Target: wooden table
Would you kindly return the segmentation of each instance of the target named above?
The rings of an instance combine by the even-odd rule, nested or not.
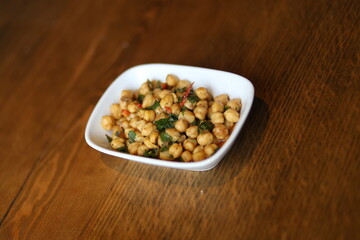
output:
[[[127,0],[115,1],[19,1],[0,1],[0,239],[360,239],[360,103],[359,99],[360,87],[360,1],[288,1],[284,0],[220,1],[168,1],[164,0],[152,1]],[[251,80],[255,87],[256,95],[251,113],[233,148],[215,169],[204,172],[192,172],[145,165],[105,155],[89,147],[84,140],[84,129],[91,111],[103,92],[116,77],[130,66],[151,62],[172,63],[219,69],[242,75]]]

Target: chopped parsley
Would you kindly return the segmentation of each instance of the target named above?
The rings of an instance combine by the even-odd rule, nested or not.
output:
[[[128,150],[126,146],[122,147],[115,149],[117,150],[124,153],[128,153]]]
[[[200,120],[198,119],[196,119],[190,124],[194,126],[199,126],[200,124]]]
[[[130,131],[128,134],[128,136],[130,143],[136,142],[135,141],[136,133],[134,131]]]
[[[109,136],[106,134],[105,135],[109,143],[112,142],[113,139]]]
[[[141,94],[139,94],[138,99],[139,102],[142,103],[145,96]]]
[[[174,125],[177,120],[177,119],[176,115],[171,114],[169,118],[164,118],[154,122],[156,126],[159,131],[162,131],[168,128],[174,128]]]
[[[156,110],[160,105],[160,104],[157,100],[153,105],[153,106],[145,108],[143,109],[148,110]]]
[[[195,103],[199,101],[200,99],[198,98],[193,90],[192,88],[187,98],[188,101],[192,103]]]
[[[211,132],[213,130],[214,126],[214,124],[209,121],[204,121],[200,123],[199,128],[200,132],[205,131],[203,130],[207,130]]]
[[[167,146],[160,148],[160,152],[168,151],[169,149],[169,147],[165,147]]]
[[[150,150],[145,150],[144,153],[144,157],[155,158],[157,157],[157,151],[159,150],[155,149],[148,149]]]
[[[230,107],[226,105],[225,107],[224,105],[224,111],[228,110]]]
[[[173,140],[171,136],[164,131],[160,133],[160,137],[161,141],[166,142],[172,142],[172,140]]]

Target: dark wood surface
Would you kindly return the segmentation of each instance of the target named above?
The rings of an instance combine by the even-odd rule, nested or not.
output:
[[[0,239],[360,239],[360,103],[359,99],[360,87],[360,1],[292,1],[288,0],[216,1],[139,1],[128,0],[114,1],[3,1],[0,7]],[[247,77],[255,86],[256,96],[252,110],[242,132],[231,150],[215,169],[204,172],[192,172],[144,165],[105,155],[89,147],[84,141],[84,129],[92,109],[103,92],[118,75],[131,66],[150,62],[172,63],[213,68],[233,72]]]

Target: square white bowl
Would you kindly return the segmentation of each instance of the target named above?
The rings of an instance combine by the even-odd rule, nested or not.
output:
[[[111,155],[125,159],[158,166],[198,171],[206,171],[216,166],[230,149],[242,128],[252,106],[254,95],[254,88],[251,82],[243,77],[232,73],[216,70],[197,67],[167,64],[146,64],[133,67],[124,72],[109,86],[96,105],[88,121],[85,132],[85,138],[87,143],[96,150]],[[104,134],[110,134],[110,132],[103,130],[100,123],[102,116],[110,114],[109,108],[111,104],[119,101],[121,91],[125,89],[135,90],[139,88],[142,83],[148,79],[153,80],[153,79],[165,81],[167,74],[173,74],[177,76],[181,79],[185,79],[194,82],[194,88],[205,87],[215,96],[225,93],[229,95],[230,99],[235,98],[240,98],[242,103],[242,108],[240,114],[240,119],[236,124],[230,136],[223,146],[212,156],[202,161],[196,162],[183,162],[169,161],[138,156],[120,152],[112,149]]]

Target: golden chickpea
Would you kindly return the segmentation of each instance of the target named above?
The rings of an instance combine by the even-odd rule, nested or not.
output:
[[[210,99],[210,95],[207,89],[203,87],[201,87],[197,89],[196,88],[195,92],[198,98],[202,100],[205,100]]]
[[[133,91],[129,90],[122,90],[121,95],[121,99],[132,99],[133,97]]]
[[[115,138],[121,137],[124,138],[125,136],[123,132],[123,129],[119,126],[113,126],[112,131],[112,136],[113,140]]]
[[[149,121],[153,121],[155,118],[155,111],[153,110],[144,110],[144,112],[143,116],[144,120]]]
[[[214,124],[220,123],[224,123],[225,120],[223,114],[224,113],[218,112],[214,113],[212,113],[211,118],[211,122]]]
[[[139,107],[138,104],[139,106],[139,102],[135,101],[133,101],[129,103],[127,109],[130,113],[134,113],[138,111]]]
[[[212,133],[208,132],[202,132],[204,133],[200,133],[197,138],[197,141],[199,144],[204,146],[209,144],[213,142],[214,138]]]
[[[176,94],[175,93],[171,93],[172,97],[173,97],[173,101],[174,103],[178,102],[178,98]]]
[[[160,137],[158,137],[157,140],[157,145],[161,147],[166,146],[166,143],[162,141]]]
[[[115,123],[115,120],[113,116],[107,115],[105,116],[103,116],[101,120],[101,124],[103,129],[109,131],[111,130]]]
[[[166,78],[166,82],[168,86],[173,87],[177,85],[179,81],[179,78],[176,76],[172,74],[168,74]]]
[[[198,127],[196,126],[189,126],[191,127],[187,128],[186,133],[186,135],[190,138],[197,138],[198,134]]]
[[[202,150],[197,152],[196,152],[192,154],[193,161],[200,161],[206,159],[207,157],[206,153]]]
[[[174,101],[173,100],[173,96],[171,94],[167,94],[169,95],[164,96],[160,102],[160,105],[164,110],[166,106],[167,107],[171,108],[171,105],[172,107]]]
[[[145,120],[141,119],[142,120],[138,120],[135,125],[136,129],[139,129],[137,130],[142,131],[142,129],[147,123]]]
[[[199,106],[204,107],[207,109],[209,107],[209,103],[205,100],[201,100],[197,102],[196,106],[199,107]]]
[[[150,134],[154,131],[156,131],[156,128],[155,124],[151,123],[153,122],[149,122],[147,123],[143,126],[141,131],[141,135],[146,136],[150,136]]]
[[[194,102],[194,103],[190,101],[187,99],[185,102],[184,106],[188,109],[193,110],[196,106],[196,102]]]
[[[204,151],[208,157],[209,157],[215,153],[218,148],[219,147],[215,144],[210,144],[206,146],[205,145]]]
[[[159,132],[158,131],[154,131],[150,134],[149,138],[151,142],[155,144],[156,143],[159,136]]]
[[[184,119],[179,119],[175,124],[175,126],[176,130],[177,130],[182,133],[183,132],[185,132],[188,127],[188,122]]]
[[[226,105],[229,100],[229,98],[228,94],[222,94],[217,96],[213,99],[217,102],[219,102],[223,104],[224,105]]]
[[[166,112],[165,111],[163,108],[159,107],[158,107],[154,110],[156,115],[162,113]]]
[[[180,133],[175,129],[173,128],[169,128],[165,130],[166,133],[172,137],[172,141],[174,142],[179,140],[180,136]]]
[[[229,133],[228,129],[225,125],[221,124],[215,124],[215,126],[212,132],[213,132],[214,136],[217,138],[221,140],[225,140],[229,135]]]
[[[135,141],[138,142],[143,142],[144,140],[144,136],[142,136],[140,131],[136,129],[134,132],[135,132],[136,136],[135,137]]]
[[[163,98],[167,95],[171,94],[172,92],[169,90],[165,89],[163,90],[159,93],[159,97],[162,99]]]
[[[117,149],[125,146],[125,139],[117,137],[118,138],[114,138],[111,142],[111,144],[110,144],[113,149]]]
[[[120,127],[124,128],[128,128],[130,126],[130,122],[128,120],[124,119],[120,119],[116,122]]]
[[[234,122],[234,123],[238,121],[240,117],[239,113],[236,111],[232,109],[229,109],[225,111],[224,114],[226,120],[230,122]]]
[[[194,109],[194,113],[195,117],[201,120],[204,120],[206,117],[207,112],[207,108],[202,106],[199,106]]]
[[[176,88],[179,89],[187,88],[192,84],[187,80],[180,80],[177,85]]]
[[[211,109],[213,113],[215,113],[220,112],[220,113],[224,112],[224,105],[220,102],[215,102],[211,105]]]
[[[190,162],[192,159],[192,153],[188,151],[184,151],[181,156],[182,160],[185,162]]]
[[[180,135],[180,136],[177,142],[182,143],[187,139],[186,135]]]
[[[139,120],[142,120],[138,117],[135,117],[130,120],[130,125],[132,128],[136,128],[136,125]]]
[[[147,94],[144,98],[142,103],[142,107],[145,108],[150,107],[154,105],[156,101],[156,98],[151,94]]]
[[[141,144],[143,145],[140,145],[137,149],[137,153],[139,156],[143,156],[145,151],[150,149],[145,145]]]
[[[181,112],[181,108],[180,104],[176,103],[172,105],[171,108],[171,112],[174,114],[179,115]]]
[[[160,152],[160,157],[159,155],[160,159],[165,160],[173,160],[172,156],[170,155],[169,151],[162,151],[164,152]]]
[[[144,82],[141,86],[139,90],[139,94],[144,95],[144,96],[151,92],[151,89],[149,85],[151,85],[147,82]]]
[[[203,151],[204,150],[204,146],[199,145],[195,147],[193,151],[193,153],[200,152],[198,151]]]
[[[180,119],[184,119],[188,121],[190,123],[194,122],[195,121],[195,117],[193,113],[191,111],[187,110],[184,111],[180,113],[178,118]]]
[[[153,94],[156,99],[160,99],[160,94],[162,90],[159,88],[157,88],[153,90]]]
[[[175,143],[171,145],[169,149],[169,154],[170,154],[175,158],[176,158],[180,157],[183,151],[183,146],[182,148],[181,144]]]
[[[120,100],[119,103],[120,108],[123,109],[127,110],[128,104],[129,104],[131,100],[127,99],[125,100]]]
[[[144,139],[144,143],[149,149],[153,149],[158,148],[158,146],[151,142],[151,141],[148,137]]]
[[[211,119],[213,113],[211,108],[212,107],[208,108],[207,115],[208,118]]]
[[[227,105],[227,106],[236,111],[239,112],[242,106],[241,101],[241,100],[237,98],[238,99],[233,99],[228,102]]]
[[[189,151],[192,152],[193,152],[193,151],[197,145],[197,143],[196,139],[189,138],[187,139],[183,142],[183,144],[184,148]]]
[[[235,123],[227,121],[226,119],[224,125],[229,129],[230,129],[234,127]]]
[[[157,115],[156,116],[154,121],[156,121],[166,118],[168,118],[168,115],[165,113],[163,112]]]
[[[116,119],[119,119],[121,117],[121,113],[120,104],[117,104],[115,103],[111,105],[110,108],[110,112],[112,116]]]
[[[134,143],[130,143],[128,146],[128,150],[130,154],[137,155],[138,149],[142,144],[143,143],[137,142],[132,142]]]

